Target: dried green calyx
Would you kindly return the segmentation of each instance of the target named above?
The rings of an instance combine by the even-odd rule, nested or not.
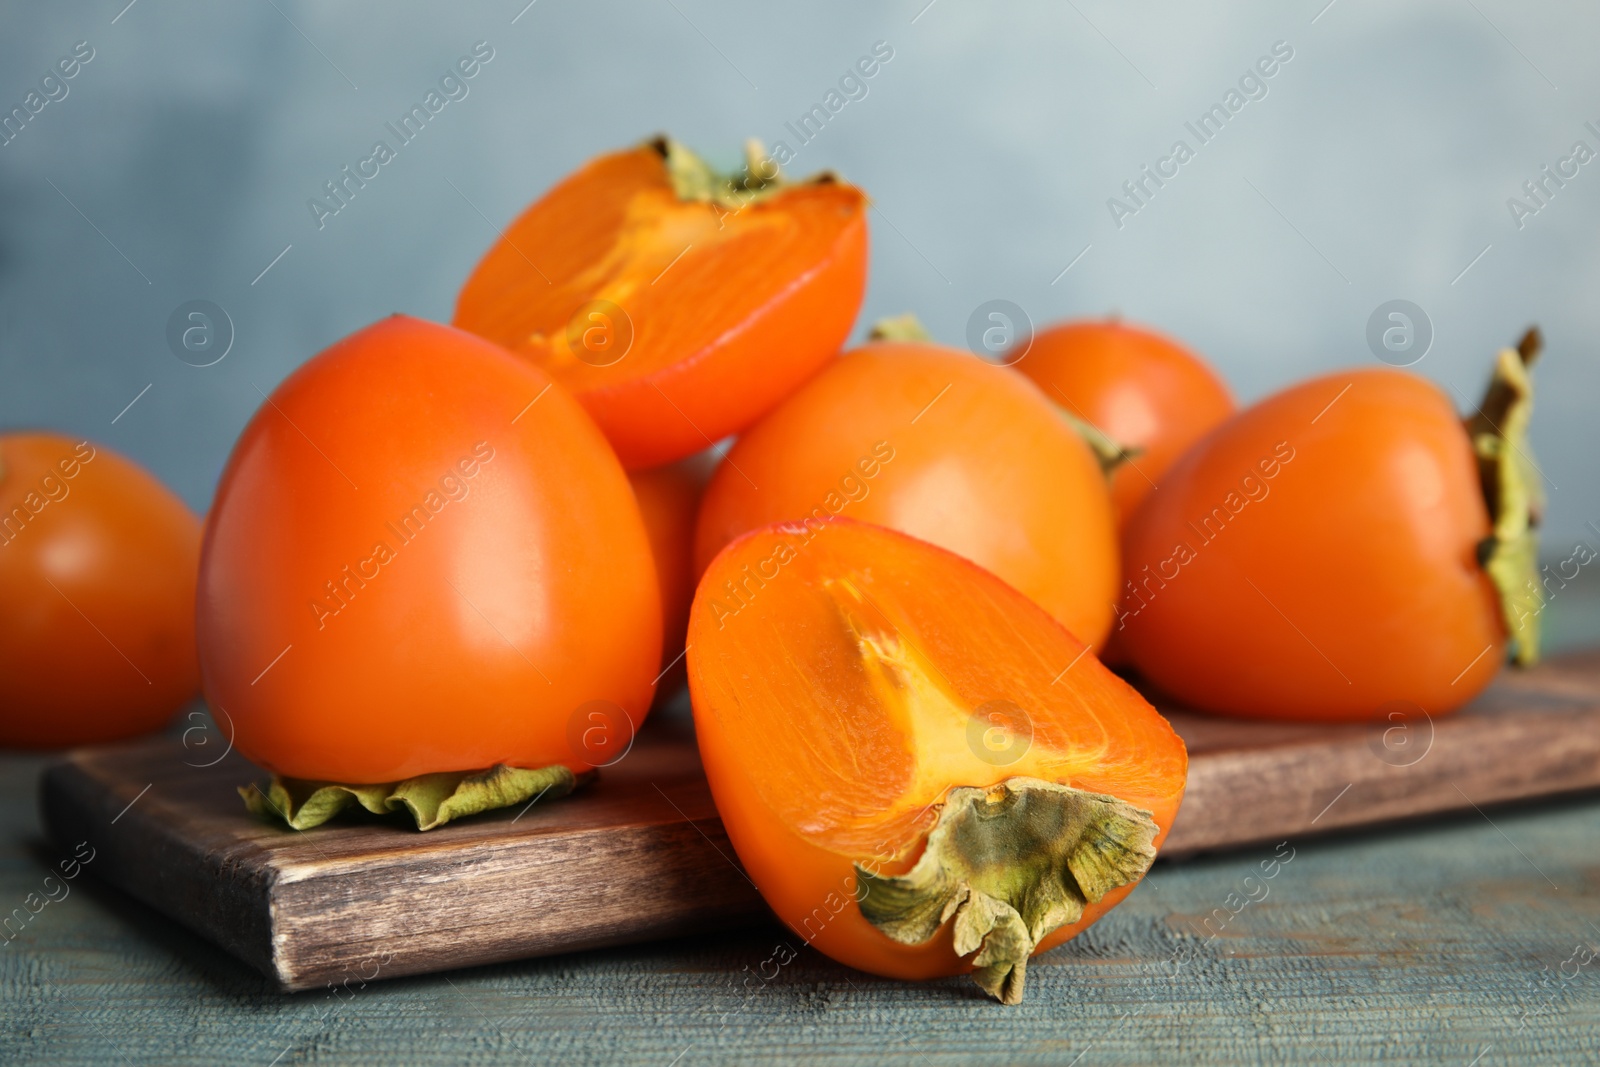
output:
[[[791,185],[780,173],[778,164],[756,138],[745,142],[745,166],[729,174],[720,172],[679,142],[663,136],[648,142],[663,158],[671,186],[681,201],[704,202],[735,211],[773,195]],[[824,172],[806,179],[802,184],[837,180],[830,172]]]
[[[862,915],[892,940],[911,945],[926,943],[947,922],[953,922],[955,952],[963,956],[976,952],[974,976],[981,988],[1004,1003],[1017,1004],[1023,997],[1027,961],[1037,945],[1052,932],[1081,919],[1086,904],[1100,901],[1111,890],[1138,881],[1155,859],[1154,839],[1159,830],[1151,814],[1116,798],[1026,777],[1015,777],[988,789],[960,787],[949,792],[921,857],[905,875],[881,876],[857,865],[857,897]]]
[[[868,334],[869,340],[905,343],[932,343],[932,337],[914,313],[907,312],[901,315],[882,318],[875,323]]]
[[[1524,334],[1517,348],[1503,349],[1497,356],[1495,368],[1481,405],[1465,423],[1477,461],[1481,483],[1491,519],[1492,534],[1478,545],[1478,560],[1499,592],[1506,629],[1515,644],[1514,663],[1525,667],[1538,662],[1543,591],[1538,572],[1538,531],[1545,505],[1540,473],[1532,457],[1527,435],[1534,403],[1530,370],[1543,345],[1537,327]]]
[[[1142,454],[1145,450],[1138,446],[1124,446],[1093,424],[1059,407],[1057,411],[1088,445],[1098,461],[1105,477],[1109,480],[1122,465]]]
[[[378,816],[407,811],[419,830],[429,830],[459,818],[500,808],[565,796],[594,776],[592,771],[580,776],[561,764],[533,770],[500,765],[483,771],[430,773],[393,783],[354,785],[273,776],[266,789],[254,784],[238,789],[251,813],[300,831],[321,825],[348,808],[359,808]]]
[[[1135,446],[1124,446],[1086,420],[1057,405],[1056,410],[1088,445],[1098,461],[1108,481],[1120,466],[1142,454],[1145,449]],[[869,331],[868,340],[907,343],[930,343],[933,339],[916,315],[908,313],[878,320]]]

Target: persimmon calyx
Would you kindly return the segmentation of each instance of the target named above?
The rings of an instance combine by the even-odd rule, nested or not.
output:
[[[1100,464],[1104,476],[1109,480],[1123,464],[1131,461],[1145,451],[1144,447],[1123,445],[1091,423],[1059,407],[1057,411],[1088,445]]]
[[[914,313],[908,312],[900,315],[882,318],[875,323],[869,332],[869,340],[876,341],[907,343],[928,343],[932,341],[932,337]]]
[[[954,948],[962,956],[974,953],[975,980],[986,992],[1008,1005],[1022,1001],[1028,959],[1039,942],[1052,932],[1081,919],[1085,906],[1142,877],[1155,859],[1154,839],[1159,831],[1152,814],[1115,798],[1019,775],[990,788],[958,787],[949,792],[919,860],[905,875],[881,876],[856,864],[858,905],[864,917],[885,935],[905,945],[926,943],[947,922],[953,922]]]
[[[673,191],[681,201],[710,203],[722,208],[737,210],[773,195],[792,185],[780,172],[778,163],[768,154],[760,141],[752,138],[745,142],[745,167],[730,173],[722,173],[679,142],[663,136],[650,141],[648,145],[662,156]],[[837,180],[831,172],[822,172],[805,179],[801,184],[825,183]]]
[[[530,770],[500,764],[483,771],[431,773],[392,783],[353,785],[273,776],[265,788],[255,784],[238,789],[248,809],[257,816],[300,831],[319,826],[347,808],[358,807],[378,816],[405,811],[422,832],[466,816],[528,802],[563,797],[595,776],[591,771],[579,776],[562,764]]]
[[[1543,346],[1538,328],[1531,328],[1516,347],[1501,350],[1482,402],[1465,424],[1478,464],[1480,480],[1491,519],[1492,533],[1478,547],[1478,560],[1498,591],[1506,630],[1515,643],[1514,662],[1523,667],[1538,662],[1543,594],[1538,571],[1538,530],[1545,505],[1539,469],[1532,458],[1528,435],[1533,405],[1533,387],[1529,371]]]

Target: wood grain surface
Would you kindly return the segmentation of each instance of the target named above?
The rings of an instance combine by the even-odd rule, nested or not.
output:
[[[685,715],[668,713],[648,727],[632,751],[581,795],[476,818],[422,834],[394,823],[351,820],[305,832],[288,831],[250,818],[233,790],[256,773],[235,755],[218,761],[182,737],[78,752],[43,776],[42,807],[51,838],[64,851],[85,840],[97,850],[92,872],[234,953],[291,991],[579,950],[749,924],[765,909],[738,865],[709,798]],[[1591,652],[1506,677],[1465,712],[1434,721],[1415,712],[1363,728],[1244,723],[1168,711],[1192,751],[1188,794],[1165,849],[1168,856],[1299,837],[1308,833],[1600,786],[1600,655]]]
[[[1271,724],[1207,717],[1171,708],[1163,709],[1189,747],[1191,763],[1184,803],[1164,849],[1171,855],[1192,852],[1512,800],[1600,786],[1600,650],[1566,654],[1528,671],[1507,671],[1466,710],[1436,719],[1397,701],[1373,725],[1361,727]]]
[[[214,941],[294,991],[337,984],[353,974],[390,977],[669,936],[752,919],[764,906],[736,864],[710,798],[686,718],[668,714],[642,734],[628,755],[573,798],[480,816],[421,833],[397,820],[346,819],[309,831],[294,831],[247,816],[234,788],[264,776],[235,755],[208,767],[179,737],[77,752],[42,778],[40,805],[55,843],[89,841],[100,851],[93,872]]]
[[[1267,885],[1269,894],[1234,913],[1229,902],[1276,852],[1276,844],[1161,863],[1122,905],[1071,943],[1032,961],[1027,1001],[1010,1009],[976,996],[965,979],[905,984],[854,972],[805,947],[776,923],[385,982],[359,981],[292,996],[226,952],[117,890],[84,874],[0,944],[0,1064],[193,1066],[405,1063],[425,1067],[553,1063],[694,1067],[751,1063],[835,1067],[865,1063],[931,1067],[978,1065],[1278,1064],[1283,1063],[1559,1067],[1600,1062],[1600,963],[1578,968],[1574,948],[1600,949],[1600,799],[1591,795],[1292,840],[1293,858]],[[45,759],[0,754],[0,909],[22,908],[29,894],[47,893],[59,856],[44,844],[33,796]],[[797,954],[779,970],[767,964],[781,943]]]
[[[1592,794],[1327,834],[1160,863],[1124,903],[1078,939],[1032,962],[1027,1001],[1009,1009],[977,996],[964,978],[917,984],[880,979],[833,964],[774,923],[386,982],[350,981],[293,997],[222,949],[91,876],[98,857],[62,888],[58,852],[45,843],[34,797],[47,758],[0,753],[0,911],[27,916],[0,941],[0,1063],[185,1066],[406,1063],[426,1067],[559,1062],[691,1067],[704,1064],[1074,1065],[1084,1067],[1150,1063],[1225,1064],[1561,1065],[1600,1062],[1600,965],[1575,952],[1600,952],[1600,798]],[[1264,884],[1261,869],[1282,851],[1293,856]],[[780,944],[795,957],[781,968],[770,964]],[[115,848],[127,817],[101,843]]]

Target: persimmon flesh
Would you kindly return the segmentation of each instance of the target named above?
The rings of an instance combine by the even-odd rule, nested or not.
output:
[[[734,541],[711,563],[690,613],[689,674],[699,746],[718,809],[744,867],[775,912],[799,936],[836,960],[880,975],[918,979],[973,971],[986,990],[1010,1003],[1020,999],[1028,956],[1072,938],[1121,900],[1146,870],[1177,811],[1185,784],[1186,750],[1164,719],[1044,610],[977,565],[942,549],[886,528],[835,518],[763,527]]]
[[[454,322],[537,363],[580,399],[629,469],[659,465],[690,455],[755,421],[836,353],[852,326],[864,292],[867,256],[866,199],[860,191],[827,175],[791,185],[769,160],[753,157],[738,178],[719,176],[677,143],[659,140],[597,158],[558,184],[508,226],[471,275],[459,295]]]

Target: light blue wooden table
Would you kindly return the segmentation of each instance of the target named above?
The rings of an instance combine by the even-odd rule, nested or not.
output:
[[[1077,940],[1030,966],[1027,1001],[1013,1009],[982,999],[965,979],[911,986],[852,972],[805,948],[768,980],[760,966],[789,935],[775,924],[694,942],[674,941],[367,985],[345,995],[277,995],[260,977],[185,930],[84,876],[0,945],[0,1062],[92,1064],[503,1063],[803,1063],[1012,1064],[1227,1063],[1566,1064],[1600,1062],[1600,797],[1590,795],[1291,842],[1265,897],[1230,915],[1227,903],[1272,847],[1159,865],[1126,903]],[[0,756],[0,914],[42,891],[51,855],[42,841],[33,798],[42,757]],[[1554,642],[1568,647],[1600,640],[1600,597],[1551,605]]]

